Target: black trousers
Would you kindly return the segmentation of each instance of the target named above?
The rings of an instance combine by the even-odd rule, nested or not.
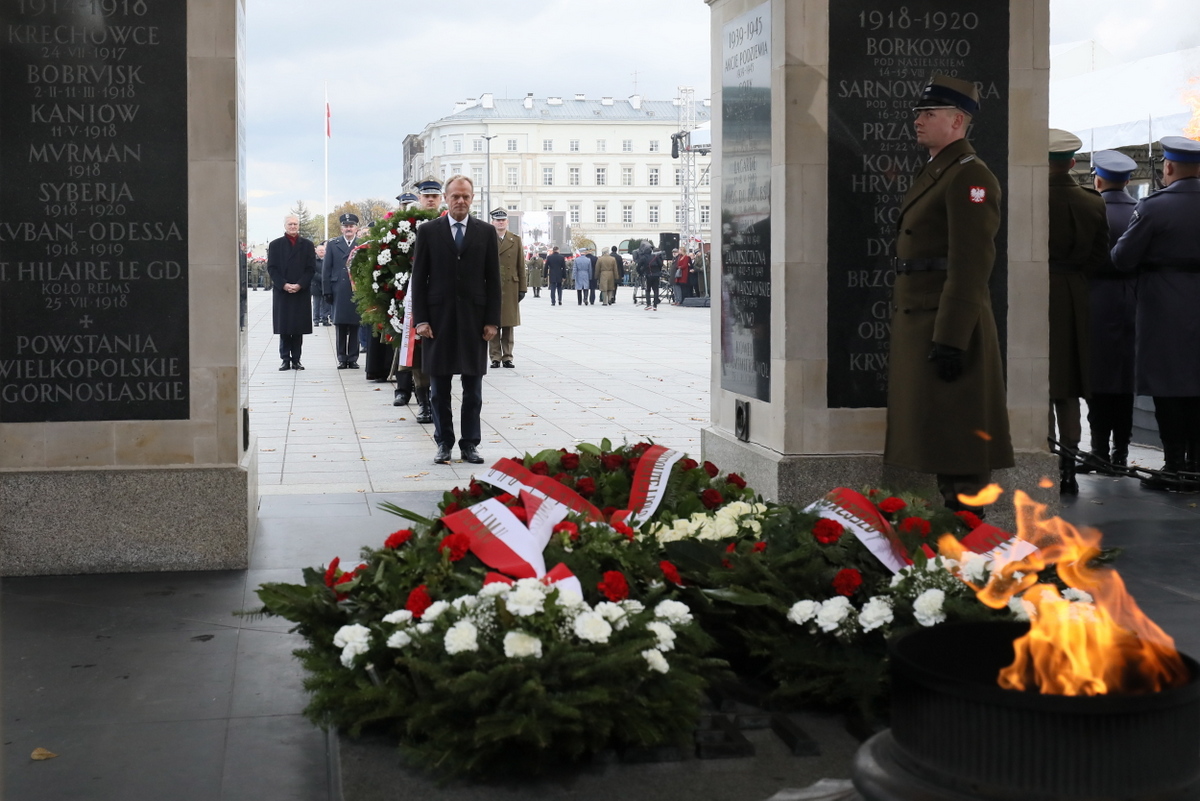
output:
[[[1169,470],[1200,468],[1200,397],[1163,397],[1155,396],[1155,417],[1158,424],[1160,437],[1163,444],[1165,467]]]
[[[645,302],[646,307],[652,306],[656,308],[659,304],[659,275],[648,276],[645,279],[646,283]],[[653,301],[651,301],[651,293],[653,296]]]
[[[594,301],[588,301],[588,294],[589,290],[583,289],[577,289],[578,305],[582,305],[589,304]]]
[[[279,351],[281,360],[292,363],[299,363],[301,359],[301,355],[303,339],[304,334],[280,334]]]
[[[360,349],[359,340],[359,324],[335,324],[335,343],[337,357],[339,364],[357,364]]]
[[[550,293],[550,297],[552,305],[561,304],[563,297],[563,288],[561,280],[557,281],[552,280],[549,285]]]
[[[1094,452],[1108,452],[1110,436],[1113,450],[1127,450],[1132,436],[1134,394],[1107,394],[1095,393],[1088,401],[1088,412],[1087,416],[1091,433],[1091,447]]]
[[[454,420],[452,406],[452,375],[430,375],[430,398],[434,427],[434,440],[440,445],[452,446],[455,441]],[[462,436],[458,441],[460,447],[468,445],[477,447],[481,441],[480,413],[482,406],[482,375],[460,375],[463,396],[461,410],[461,422]]]

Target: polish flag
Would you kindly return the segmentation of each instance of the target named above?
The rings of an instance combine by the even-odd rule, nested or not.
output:
[[[328,102],[324,105],[326,105],[326,132],[327,138],[331,138],[331,115],[330,106]]]

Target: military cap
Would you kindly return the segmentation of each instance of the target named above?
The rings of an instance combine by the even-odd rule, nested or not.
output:
[[[494,220],[506,220],[508,217],[508,212],[502,208],[496,208],[491,211],[489,216]]]
[[[339,225],[359,225],[359,218],[356,214],[350,213],[343,213],[339,218]]]
[[[1161,138],[1160,143],[1163,149],[1163,157],[1167,160],[1180,163],[1200,163],[1200,142],[1181,136],[1171,136]]]
[[[1050,160],[1061,161],[1070,160],[1082,147],[1082,140],[1071,132],[1060,129],[1050,129],[1048,133],[1048,147]]]
[[[442,184],[438,181],[434,179],[428,179],[418,183],[417,188],[418,194],[425,195],[442,195]]]
[[[1133,159],[1117,151],[1109,150],[1103,150],[1092,155],[1092,166],[1096,175],[1104,180],[1116,182],[1127,182],[1138,165]]]
[[[398,195],[396,199],[400,203],[414,203],[418,201],[418,197],[415,193],[409,192]]]
[[[938,74],[932,75],[913,109],[915,111],[943,108],[957,108],[973,116],[980,108],[980,99],[978,90],[972,82]]]

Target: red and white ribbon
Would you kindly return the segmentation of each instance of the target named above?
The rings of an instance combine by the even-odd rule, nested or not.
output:
[[[627,516],[631,525],[638,525],[653,516],[665,495],[671,467],[685,455],[681,452],[658,445],[653,445],[641,455],[632,483],[628,510],[632,513]]]
[[[411,293],[406,293],[403,303],[402,329],[400,333],[398,364],[402,366],[412,366],[416,339],[412,308]]]
[[[806,507],[804,511],[838,522],[853,533],[855,537],[894,574],[911,564],[893,533],[891,526],[870,501],[862,494],[846,488],[837,488],[829,493],[826,497]]]

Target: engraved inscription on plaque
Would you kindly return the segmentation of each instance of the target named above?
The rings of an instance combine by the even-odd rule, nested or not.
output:
[[[186,3],[181,0],[0,0],[0,253],[0,422],[186,419],[189,415],[189,376]]]
[[[829,408],[886,407],[895,230],[901,202],[914,177],[928,160],[928,152],[915,143],[912,108],[932,74],[940,73],[975,82],[981,92],[981,106],[968,137],[1003,187],[1007,189],[1009,12],[1007,0],[917,0],[899,5],[888,0],[869,0],[859,3],[830,3],[828,258],[828,362],[827,397]],[[1003,351],[1007,302],[1006,238],[1007,196],[1005,192],[1001,228],[996,238],[997,258],[990,285]]]
[[[722,264],[721,383],[722,389],[770,402],[771,284],[770,231],[771,151],[771,3],[765,3],[724,25],[722,41],[722,203],[720,243]]]

